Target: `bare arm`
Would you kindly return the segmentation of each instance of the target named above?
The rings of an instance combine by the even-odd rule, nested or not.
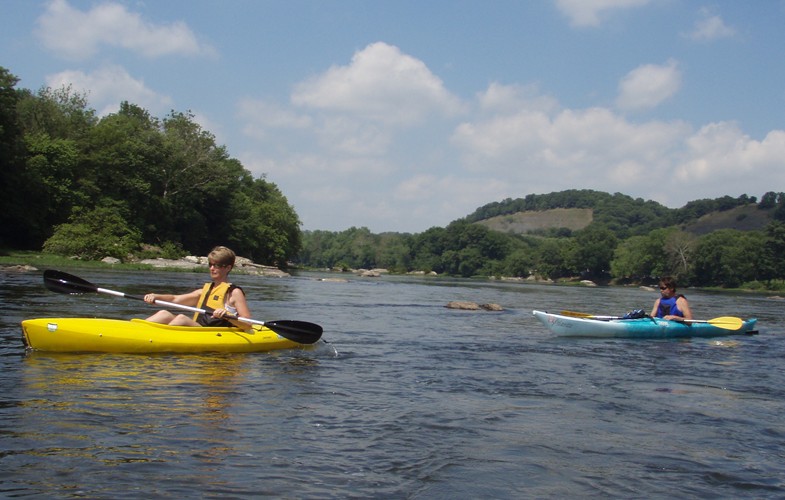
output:
[[[654,305],[650,314],[651,317],[656,317],[657,312],[659,307],[660,301],[660,299],[657,299],[654,304]]]
[[[686,298],[680,297],[677,301],[678,308],[682,311],[684,315],[684,319],[690,320],[694,319],[688,302]]]
[[[198,289],[186,294],[175,295],[171,294],[163,294],[149,293],[144,296],[145,303],[153,304],[157,300],[195,307],[196,306],[203,290]]]
[[[237,311],[237,316],[248,318],[250,318],[251,314],[247,304],[245,295],[241,289],[235,287],[232,292],[227,301],[228,305],[234,307]],[[246,329],[251,328],[251,324],[224,317],[227,312],[225,309],[221,308],[214,311],[213,316],[218,318],[222,318],[241,328]]]

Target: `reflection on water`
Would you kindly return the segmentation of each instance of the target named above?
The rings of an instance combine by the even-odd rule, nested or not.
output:
[[[40,393],[50,398],[62,398],[76,391],[89,391],[96,399],[115,398],[123,394],[141,395],[155,392],[160,399],[176,401],[183,391],[187,392],[197,388],[212,400],[220,399],[223,393],[242,381],[248,360],[239,356],[189,356],[173,357],[159,356],[77,355],[31,352],[25,356],[22,369],[23,390],[31,394]],[[117,404],[134,399],[118,397]],[[210,407],[219,407],[223,405],[206,405]]]
[[[124,470],[137,482],[144,482],[145,464],[172,467],[168,473],[179,476],[173,485],[163,479],[158,487],[169,492],[214,490],[218,484],[226,482],[219,473],[223,464],[232,457],[254,455],[258,451],[253,441],[238,438],[238,426],[258,430],[260,421],[265,422],[265,408],[256,408],[250,396],[263,391],[265,404],[275,408],[282,404],[288,392],[280,386],[280,378],[305,377],[319,361],[307,358],[277,356],[264,361],[277,364],[278,373],[259,371],[259,359],[246,355],[219,355],[199,356],[79,355],[31,353],[24,357],[20,369],[20,385],[12,391],[14,426],[5,427],[3,460],[7,463],[22,460],[31,486],[41,491],[65,491],[78,485],[90,484],[94,491],[112,491],[111,474]],[[78,468],[68,466],[57,475],[50,474],[53,463],[63,465],[78,459]],[[110,477],[89,476],[108,473]]]
[[[26,317],[59,316],[144,317],[149,306],[120,298],[91,295],[72,297],[44,291],[40,275],[5,276],[0,299],[7,306],[0,320],[0,495],[106,498],[173,497],[397,498],[708,497],[781,498],[785,492],[783,419],[785,332],[780,303],[760,296],[687,292],[697,316],[705,318],[730,315],[759,317],[760,336],[648,341],[554,338],[531,317],[531,310],[570,310],[616,314],[651,305],[656,294],[643,290],[610,288],[588,289],[481,281],[392,277],[331,283],[306,274],[286,280],[238,276],[236,281],[248,292],[254,316],[264,320],[299,319],[322,324],[327,341],[311,349],[235,355],[61,355],[23,352],[19,322]],[[76,273],[103,287],[139,294],[149,290],[188,290],[197,287],[201,274],[94,272]],[[454,311],[443,307],[452,299],[501,304],[502,313]]]

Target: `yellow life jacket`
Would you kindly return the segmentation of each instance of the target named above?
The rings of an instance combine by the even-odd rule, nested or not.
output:
[[[224,308],[228,310],[226,306],[226,301],[235,287],[232,283],[224,282],[217,285],[211,282],[205,284],[196,307],[206,310],[207,314],[198,313],[194,313],[193,320],[204,326],[234,326],[228,320],[217,318],[213,318],[211,315],[214,310],[220,308]]]

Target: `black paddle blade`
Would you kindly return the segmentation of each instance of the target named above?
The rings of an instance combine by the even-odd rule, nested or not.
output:
[[[55,270],[46,270],[44,273],[44,283],[47,289],[54,292],[68,294],[97,293],[97,287],[91,283],[79,277],[63,272]]]
[[[277,320],[275,321],[264,322],[264,326],[275,332],[283,337],[298,343],[305,344],[311,344],[317,342],[320,338],[323,332],[322,327],[316,324],[308,322],[295,320]]]

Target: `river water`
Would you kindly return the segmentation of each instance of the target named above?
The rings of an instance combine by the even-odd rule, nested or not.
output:
[[[685,291],[697,319],[728,315],[759,318],[759,335],[687,340],[563,339],[552,337],[531,315],[532,309],[618,314],[637,308],[649,309],[658,294],[637,288],[594,288],[436,278],[399,277],[363,278],[312,273],[281,279],[234,276],[249,296],[254,319],[298,319],[322,324],[326,341],[308,349],[237,355],[124,355],[24,353],[19,323],[22,319],[49,316],[146,317],[153,309],[143,303],[106,295],[67,296],[45,290],[41,273],[0,273],[0,392],[0,496],[51,498],[258,498],[571,498],[589,496],[608,498],[785,498],[785,324],[782,301],[760,295]],[[186,291],[199,287],[207,274],[65,270],[105,288],[131,293]],[[466,312],[444,307],[453,300],[500,304],[504,312]]]

